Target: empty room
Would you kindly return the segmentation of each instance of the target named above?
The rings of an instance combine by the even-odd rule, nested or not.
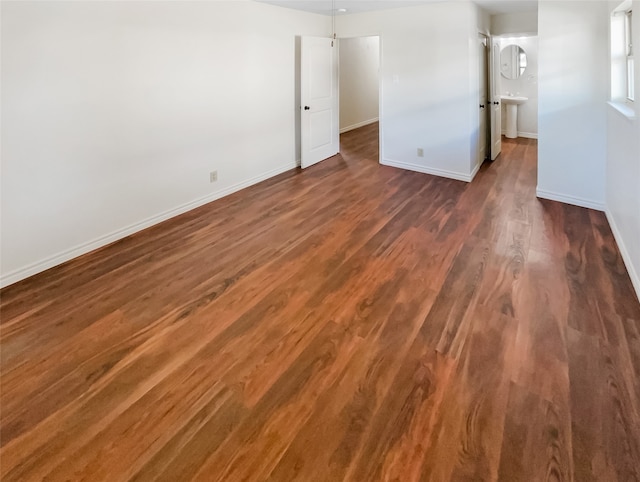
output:
[[[4,481],[453,481],[640,481],[640,68],[633,55],[640,42],[640,0],[49,0],[2,0],[1,7],[0,334],[0,479]]]

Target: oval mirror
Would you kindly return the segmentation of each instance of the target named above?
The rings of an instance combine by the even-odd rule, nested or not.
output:
[[[519,45],[508,45],[501,50],[500,58],[501,68],[501,73],[505,78],[513,80],[518,78],[523,75],[527,65],[527,57],[525,52]]]

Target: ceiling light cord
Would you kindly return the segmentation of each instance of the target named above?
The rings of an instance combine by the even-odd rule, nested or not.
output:
[[[331,45],[333,48],[336,37],[335,24],[336,7],[335,4],[335,0],[332,0],[332,38]]]

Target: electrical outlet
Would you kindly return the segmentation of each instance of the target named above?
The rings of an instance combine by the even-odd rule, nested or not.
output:
[[[218,179],[218,175],[217,171],[214,171],[210,172],[210,182],[212,183],[217,181]]]
[[[424,152],[423,148],[418,148],[417,151],[417,156],[420,157],[424,157]]]

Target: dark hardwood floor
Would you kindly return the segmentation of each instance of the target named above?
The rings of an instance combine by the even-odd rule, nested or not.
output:
[[[342,153],[303,172],[294,170],[173,219],[1,291],[1,477],[3,481],[67,480],[342,481],[623,481],[640,480],[640,306],[603,213],[536,199],[536,140],[505,140],[499,161],[485,164],[471,185],[378,165],[377,124],[342,135]]]

